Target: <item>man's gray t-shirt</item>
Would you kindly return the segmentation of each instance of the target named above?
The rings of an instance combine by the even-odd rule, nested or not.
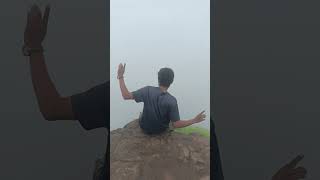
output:
[[[147,86],[136,91],[132,92],[134,99],[137,103],[142,102],[144,103],[143,111],[140,122],[140,126],[146,133],[151,134],[155,134],[160,133],[168,129],[170,121],[173,122],[180,120],[179,112],[176,98],[167,92],[162,92],[159,87]]]

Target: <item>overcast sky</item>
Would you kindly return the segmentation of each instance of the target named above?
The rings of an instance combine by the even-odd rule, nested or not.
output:
[[[111,30],[110,34],[111,38],[110,44],[111,48],[110,76],[111,80],[111,129],[122,127],[127,123],[137,117],[142,110],[143,104],[138,104],[133,101],[130,102],[122,100],[119,86],[116,77],[117,67],[120,62],[126,62],[126,67],[125,80],[129,91],[133,91],[144,86],[149,85],[157,86],[157,73],[160,68],[165,67],[169,67],[173,69],[175,73],[175,78],[174,82],[168,91],[177,98],[180,111],[180,115],[182,119],[190,119],[203,110],[206,110],[208,117],[210,113],[210,31],[210,0],[177,0],[173,1],[167,0],[141,0],[137,1],[127,0],[111,0]],[[199,125],[209,128],[209,119]]]

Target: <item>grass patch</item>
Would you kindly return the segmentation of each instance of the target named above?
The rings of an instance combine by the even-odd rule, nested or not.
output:
[[[190,127],[178,128],[173,131],[184,134],[187,134],[188,135],[192,133],[196,133],[200,135],[201,136],[208,138],[210,138],[210,131],[207,129],[200,127],[192,126],[188,126]]]

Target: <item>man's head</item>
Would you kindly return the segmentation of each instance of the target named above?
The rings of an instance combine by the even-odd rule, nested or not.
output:
[[[172,83],[174,79],[174,73],[172,69],[168,68],[161,68],[159,72],[158,73],[158,80],[159,86],[165,87],[168,88]]]

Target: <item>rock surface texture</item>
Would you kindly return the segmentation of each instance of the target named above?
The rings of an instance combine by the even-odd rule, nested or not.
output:
[[[196,134],[188,135],[178,133],[173,131],[164,133],[156,136],[151,136],[143,134],[136,119],[122,128],[111,131],[110,158],[110,166],[111,180],[210,180],[210,150],[209,139],[200,136]]]

